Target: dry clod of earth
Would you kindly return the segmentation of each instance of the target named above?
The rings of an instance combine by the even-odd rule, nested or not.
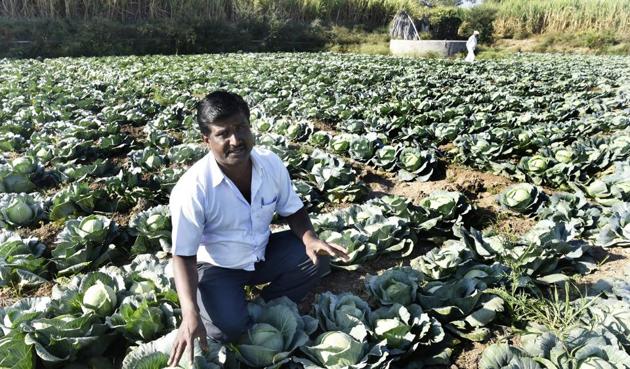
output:
[[[50,249],[55,240],[57,235],[63,227],[63,225],[52,222],[48,223],[38,222],[37,225],[27,228],[21,228],[17,230],[18,234],[23,238],[34,237],[36,238]]]

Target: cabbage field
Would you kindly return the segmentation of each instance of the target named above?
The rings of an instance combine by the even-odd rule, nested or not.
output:
[[[181,368],[388,368],[573,369],[630,367],[630,59],[625,57],[522,55],[470,64],[455,60],[413,59],[373,56],[297,53],[0,60],[0,368],[164,369],[181,316],[170,264],[169,192],[186,169],[206,154],[196,124],[194,104],[210,91],[221,88],[242,94],[252,107],[251,120],[259,146],[276,152],[285,164],[321,238],[347,248],[350,260],[332,259],[332,271],[299,307],[285,298],[263,302],[252,288],[249,313],[256,324],[236,343],[225,346],[214,342],[206,352],[196,346],[194,364],[183,358]],[[272,229],[282,229],[281,218]]]

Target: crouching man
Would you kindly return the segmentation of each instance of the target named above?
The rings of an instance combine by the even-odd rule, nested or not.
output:
[[[269,283],[261,293],[265,300],[285,296],[298,303],[319,280],[317,255],[329,255],[347,258],[343,248],[321,241],[315,233],[303,204],[292,188],[290,177],[280,158],[272,152],[254,147],[254,140],[249,121],[249,107],[239,95],[223,91],[214,91],[207,96],[197,105],[197,118],[204,142],[210,150],[209,154],[197,162],[181,177],[171,194],[169,205],[172,219],[172,245],[174,276],[182,311],[182,319],[169,361],[169,366],[176,366],[186,349],[192,357],[193,341],[198,338],[202,347],[207,346],[206,336],[225,342],[233,342],[250,327],[243,286]],[[286,219],[291,231],[271,234],[269,227],[275,212]]]

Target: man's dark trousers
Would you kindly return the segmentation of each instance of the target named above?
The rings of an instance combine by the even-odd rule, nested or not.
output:
[[[255,271],[222,268],[205,263],[198,264],[199,281],[197,298],[201,317],[208,335],[217,340],[225,342],[234,342],[246,331],[250,324],[247,309],[247,303],[244,289],[244,285],[256,285],[269,283],[262,291],[262,298],[267,301],[282,296],[286,296],[297,303],[304,297],[319,280],[321,274],[318,269],[306,255],[304,245],[290,230],[271,234],[265,253],[265,260],[255,263]]]

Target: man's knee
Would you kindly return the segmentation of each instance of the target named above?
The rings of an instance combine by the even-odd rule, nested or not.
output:
[[[234,319],[229,321],[221,322],[215,322],[216,327],[221,331],[221,337],[215,337],[220,340],[227,343],[234,343],[238,341],[248,328],[248,317],[243,317],[243,319]]]

